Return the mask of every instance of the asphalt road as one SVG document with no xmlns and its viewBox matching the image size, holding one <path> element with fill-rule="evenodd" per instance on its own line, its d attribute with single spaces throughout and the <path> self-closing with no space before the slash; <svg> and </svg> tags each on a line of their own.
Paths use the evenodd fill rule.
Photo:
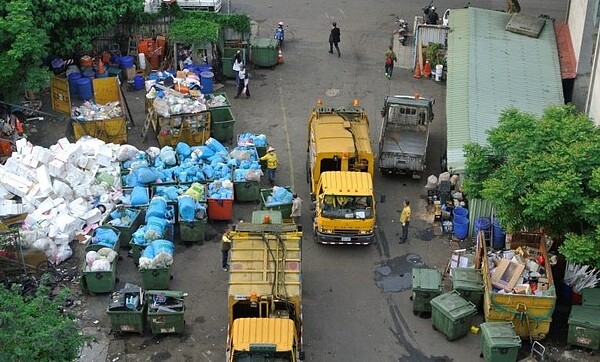
<svg viewBox="0 0 600 362">
<path fill-rule="evenodd" d="M 280 165 L 276 184 L 292 186 L 305 200 L 309 198 L 305 171 L 307 120 L 317 98 L 331 105 L 347 105 L 357 97 L 370 115 L 373 144 L 375 149 L 381 122 L 379 115 L 385 95 L 419 93 L 424 97 L 437 99 L 428 152 L 428 169 L 430 174 L 439 174 L 439 159 L 445 147 L 445 84 L 426 79 L 414 79 L 409 69 L 396 69 L 390 81 L 383 76 L 383 53 L 389 44 L 396 15 L 411 20 L 427 2 L 385 0 L 366 2 L 359 0 L 333 1 L 254 0 L 230 2 L 232 11 L 247 13 L 258 22 L 258 37 L 272 37 L 272 30 L 279 20 L 286 22 L 285 63 L 273 69 L 254 69 L 250 71 L 252 99 L 233 99 L 235 88 L 231 80 L 222 89 L 230 96 L 236 121 L 235 133 L 247 132 L 264 133 L 279 152 Z M 431 320 L 413 316 L 410 298 L 410 269 L 417 262 L 444 270 L 452 246 L 448 239 L 431 235 L 432 214 L 427 211 L 424 190 L 425 180 L 385 177 L 375 174 L 375 190 L 386 199 L 378 205 L 378 225 L 376 242 L 370 247 L 349 248 L 316 245 L 312 240 L 308 203 L 304 205 L 302 222 L 306 231 L 303 246 L 304 347 L 308 361 L 479 361 L 480 335 L 471 334 L 452 343 L 431 328 Z M 223 361 L 227 327 L 227 274 L 220 270 L 219 234 L 226 224 L 211 224 L 205 244 L 189 247 L 177 246 L 171 289 L 187 291 L 186 331 L 183 335 L 158 337 L 108 334 L 110 326 L 105 313 L 107 297 L 84 297 L 82 307 L 82 319 L 89 332 L 96 333 L 100 341 L 93 350 L 88 350 L 82 359 L 103 361 Z M 125 94 L 134 114 L 135 126 L 130 131 L 129 142 L 143 149 L 157 143 L 151 140 L 143 144 L 139 136 L 144 118 L 142 92 L 133 92 Z M 543 13 L 562 20 L 566 5 L 557 0 L 541 1 L 521 1 L 522 11 L 535 15 Z M 398 245 L 398 212 L 403 198 L 411 199 L 413 214 L 408 243 Z M 118 265 L 119 286 L 126 282 L 141 282 L 132 260 L 125 257 Z M 328 53 L 328 34 L 332 20 L 337 21 L 341 31 L 341 58 Z M 235 221 L 248 220 L 255 205 L 236 205 L 234 211 Z M 472 1 L 470 5 L 492 9 L 504 9 L 507 3 L 499 1 Z M 440 16 L 445 8 L 466 6 L 464 1 L 438 1 Z M 381 272 L 386 265 L 392 273 L 384 277 Z M 227 12 L 227 0 L 222 9 Z"/>
</svg>

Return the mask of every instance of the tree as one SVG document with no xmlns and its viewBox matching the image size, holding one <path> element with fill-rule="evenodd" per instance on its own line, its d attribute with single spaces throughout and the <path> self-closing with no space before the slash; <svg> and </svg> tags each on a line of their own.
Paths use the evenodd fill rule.
<svg viewBox="0 0 600 362">
<path fill-rule="evenodd" d="M 0 50 L 0 94 L 4 94 L 5 100 L 14 101 L 18 100 L 25 90 L 39 91 L 42 87 L 47 86 L 51 74 L 47 65 L 48 59 L 57 56 L 67 58 L 92 49 L 92 39 L 108 29 L 115 26 L 120 18 L 127 15 L 134 18 L 143 11 L 144 0 L 89 0 L 85 1 L 67 0 L 0 0 Z"/>
<path fill-rule="evenodd" d="M 23 297 L 19 291 L 18 285 L 15 284 L 10 291 L 0 285 L 0 346 L 0 361 L 71 361 L 77 358 L 84 343 L 91 341 L 91 336 L 82 336 L 73 315 L 64 309 L 65 302 L 70 292 L 66 289 L 62 291 L 52 299 L 48 298 L 49 292 L 47 288 L 41 287 L 33 298 Z"/>
<path fill-rule="evenodd" d="M 600 223 L 600 132 L 589 117 L 576 111 L 573 106 L 551 106 L 539 117 L 514 109 L 508 109 L 501 114 L 498 126 L 488 132 L 487 146 L 471 145 L 465 146 L 466 160 L 466 170 L 465 193 L 473 197 L 481 197 L 492 202 L 502 225 L 512 232 L 525 228 L 532 229 L 543 227 L 553 236 L 567 236 L 566 241 L 571 238 L 579 244 L 583 240 L 598 246 L 600 231 L 595 229 Z"/>
</svg>

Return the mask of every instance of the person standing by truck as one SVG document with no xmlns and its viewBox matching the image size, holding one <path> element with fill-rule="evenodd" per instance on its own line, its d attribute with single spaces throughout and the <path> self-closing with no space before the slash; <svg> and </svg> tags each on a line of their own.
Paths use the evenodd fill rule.
<svg viewBox="0 0 600 362">
<path fill-rule="evenodd" d="M 391 79 L 394 67 L 394 62 L 398 61 L 397 60 L 397 56 L 393 50 L 393 46 L 389 44 L 388 50 L 384 53 L 385 61 L 385 68 L 384 66 L 385 76 L 389 79 Z"/>
<path fill-rule="evenodd" d="M 404 199 L 403 208 L 400 216 L 400 220 L 402 227 L 402 236 L 399 243 L 401 244 L 407 241 L 409 225 L 411 217 L 411 213 L 410 202 L 406 199 Z"/>
<path fill-rule="evenodd" d="M 222 267 L 223 271 L 228 271 L 229 269 L 228 260 L 229 256 L 229 252 L 231 248 L 231 235 L 232 229 L 228 227 L 222 236 L 221 244 L 222 260 Z"/>
<path fill-rule="evenodd" d="M 292 218 L 295 224 L 299 224 L 300 219 L 301 215 L 302 200 L 297 194 L 293 194 L 292 209 L 290 217 Z"/>
<path fill-rule="evenodd" d="M 269 181 L 272 187 L 274 185 L 276 170 L 278 166 L 278 158 L 274 147 L 269 146 L 265 155 L 260 158 L 261 162 L 263 160 L 267 161 L 267 173 Z"/>
</svg>

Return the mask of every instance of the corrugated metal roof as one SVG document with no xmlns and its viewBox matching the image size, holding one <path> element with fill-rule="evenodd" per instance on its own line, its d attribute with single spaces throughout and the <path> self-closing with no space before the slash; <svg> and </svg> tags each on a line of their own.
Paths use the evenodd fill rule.
<svg viewBox="0 0 600 362">
<path fill-rule="evenodd" d="M 448 39 L 448 71 L 446 108 L 447 126 L 447 147 L 448 167 L 455 172 L 464 172 L 464 161 L 463 146 L 470 142 L 486 144 L 487 130 L 496 126 L 501 112 L 512 106 L 527 112 L 540 115 L 547 106 L 564 102 L 556 40 L 552 23 L 549 19 L 538 39 L 505 31 L 506 26 L 512 14 L 471 7 L 466 9 L 454 9 L 449 19 L 450 32 Z"/>
<path fill-rule="evenodd" d="M 294 343 L 295 333 L 294 321 L 290 319 L 278 318 L 241 318 L 234 320 L 232 330 L 233 334 L 232 336 L 234 349 L 237 351 L 250 351 L 250 344 L 274 344 L 277 352 L 290 351 Z"/>
</svg>

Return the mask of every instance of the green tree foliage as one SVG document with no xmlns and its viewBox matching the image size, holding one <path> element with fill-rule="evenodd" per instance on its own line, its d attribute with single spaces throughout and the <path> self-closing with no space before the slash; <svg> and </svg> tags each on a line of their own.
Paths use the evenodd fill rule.
<svg viewBox="0 0 600 362">
<path fill-rule="evenodd" d="M 501 114 L 498 126 L 488 132 L 488 146 L 471 145 L 465 146 L 467 179 L 465 183 L 465 193 L 491 201 L 502 224 L 511 232 L 525 227 L 531 229 L 545 227 L 554 236 L 566 235 L 578 243 L 587 239 L 588 245 L 600 245 L 597 241 L 600 232 L 596 232 L 596 226 L 600 224 L 600 132 L 589 117 L 576 111 L 573 106 L 555 106 L 547 108 L 541 118 L 515 109 L 508 109 Z"/>
<path fill-rule="evenodd" d="M 29 298 L 22 297 L 17 288 L 8 290 L 0 286 L 0 347 L 0 361 L 71 361 L 76 359 L 84 343 L 92 341 L 90 337 L 81 335 L 73 316 L 70 312 L 63 309 L 65 301 L 69 294 L 69 290 L 64 290 L 51 300 L 48 296 L 48 289 L 41 287 L 35 297 Z"/>
<path fill-rule="evenodd" d="M 16 101 L 25 90 L 37 91 L 48 84 L 50 75 L 49 68 L 43 64 L 50 58 L 56 56 L 68 58 L 80 51 L 92 49 L 92 39 L 107 29 L 115 26 L 120 17 L 126 14 L 143 11 L 144 0 L 89 0 L 85 1 L 67 0 L 0 0 L 0 50 L 0 91 L 8 101 Z"/>
</svg>

